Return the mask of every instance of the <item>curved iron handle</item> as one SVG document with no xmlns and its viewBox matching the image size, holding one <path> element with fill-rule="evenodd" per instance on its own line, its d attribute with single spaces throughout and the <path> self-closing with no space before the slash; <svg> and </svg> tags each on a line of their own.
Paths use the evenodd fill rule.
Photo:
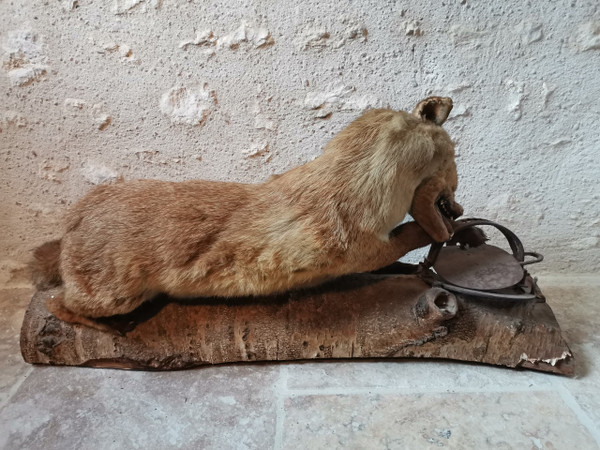
<svg viewBox="0 0 600 450">
<path fill-rule="evenodd" d="M 486 219 L 475 218 L 459 219 L 454 223 L 458 224 L 454 230 L 455 234 L 464 229 L 479 225 L 488 225 L 493 226 L 499 230 L 504 235 L 507 240 L 515 258 L 519 263 L 523 265 L 525 254 L 526 256 L 522 243 L 516 235 L 510 230 L 502 225 Z M 438 256 L 441 249 L 445 243 L 436 243 L 431 246 L 429 253 L 425 259 L 425 263 L 427 267 L 433 266 Z M 529 264 L 541 261 L 540 259 L 529 262 L 525 262 L 525 264 Z M 538 258 L 542 256 L 536 253 L 534 255 Z M 526 254 L 533 254 L 533 251 Z"/>
</svg>

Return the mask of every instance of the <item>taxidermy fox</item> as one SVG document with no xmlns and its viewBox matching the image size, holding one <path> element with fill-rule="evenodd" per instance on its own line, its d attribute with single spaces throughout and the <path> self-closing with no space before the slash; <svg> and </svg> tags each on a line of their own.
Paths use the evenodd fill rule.
<svg viewBox="0 0 600 450">
<path fill-rule="evenodd" d="M 332 139 L 318 158 L 258 185 L 208 181 L 169 182 L 152 180 L 139 180 L 96 187 L 67 212 L 62 239 L 37 247 L 30 267 L 35 284 L 41 289 L 63 284 L 62 293 L 49 300 L 48 309 L 63 320 L 95 326 L 92 318 L 128 313 L 160 292 L 179 297 L 264 295 L 319 283 L 344 274 L 375 270 L 390 264 L 409 251 L 429 244 L 448 240 L 452 234 L 452 220 L 462 214 L 462 207 L 454 201 L 457 179 L 453 143 L 441 127 L 453 106 L 450 98 L 430 97 L 420 102 L 412 113 L 384 109 L 370 110 L 354 121 Z M 416 221 L 399 225 L 408 211 Z"/>
</svg>

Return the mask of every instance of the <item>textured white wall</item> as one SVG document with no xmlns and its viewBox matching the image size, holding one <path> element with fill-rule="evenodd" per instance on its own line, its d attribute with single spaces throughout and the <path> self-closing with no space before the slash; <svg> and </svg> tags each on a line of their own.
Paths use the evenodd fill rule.
<svg viewBox="0 0 600 450">
<path fill-rule="evenodd" d="M 598 160 L 600 112 L 600 13 L 597 1 L 481 2 L 462 0 L 420 2 L 348 1 L 235 1 L 121 0 L 107 1 L 69 0 L 46 2 L 0 1 L 1 33 L 0 107 L 1 197 L 0 275 L 10 283 L 20 284 L 23 264 L 30 248 L 57 235 L 59 215 L 94 184 L 115 180 L 148 177 L 173 180 L 201 178 L 255 182 L 315 158 L 326 141 L 367 107 L 412 108 L 419 99 L 431 94 L 450 95 L 456 104 L 446 128 L 457 143 L 460 184 L 458 196 L 468 215 L 495 219 L 514 229 L 528 247 L 546 254 L 546 261 L 535 270 L 551 272 L 596 272 L 600 265 L 600 170 Z"/>
</svg>

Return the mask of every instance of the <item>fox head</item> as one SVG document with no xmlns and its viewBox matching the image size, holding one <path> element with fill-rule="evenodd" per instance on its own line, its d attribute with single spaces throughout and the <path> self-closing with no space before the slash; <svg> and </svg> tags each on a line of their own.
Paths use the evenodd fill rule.
<svg viewBox="0 0 600 450">
<path fill-rule="evenodd" d="M 462 215 L 462 208 L 454 199 L 454 193 L 457 187 L 457 175 L 453 142 L 442 127 L 452 108 L 452 99 L 445 97 L 429 97 L 418 103 L 412 113 L 387 109 L 369 110 L 346 127 L 325 147 L 325 155 L 335 158 L 333 172 L 327 175 L 335 179 L 337 170 L 341 175 L 340 179 L 348 180 L 342 190 L 351 192 L 354 197 L 365 199 L 365 223 L 375 216 L 385 218 L 382 232 L 389 231 L 401 221 L 408 211 L 435 241 L 449 240 L 452 228 L 449 220 Z M 432 204 L 428 214 L 423 214 L 423 202 Z M 431 191 L 426 197 L 425 190 Z M 419 198 L 412 199 L 417 193 Z"/>
<path fill-rule="evenodd" d="M 437 158 L 433 158 L 428 175 L 424 177 L 416 189 L 409 213 L 436 242 L 445 242 L 451 238 L 453 232 L 452 221 L 463 214 L 463 207 L 455 201 L 455 193 L 458 183 L 458 178 L 455 160 L 454 146 L 448 134 L 440 127 L 446 120 L 452 108 L 452 102 L 451 98 L 430 97 L 420 102 L 413 111 L 412 114 L 423 122 L 430 136 L 433 141 Z"/>
</svg>

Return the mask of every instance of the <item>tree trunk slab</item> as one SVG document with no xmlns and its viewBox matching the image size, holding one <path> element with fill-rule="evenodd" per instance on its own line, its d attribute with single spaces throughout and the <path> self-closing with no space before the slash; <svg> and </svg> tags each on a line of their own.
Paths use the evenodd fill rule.
<svg viewBox="0 0 600 450">
<path fill-rule="evenodd" d="M 316 288 L 293 291 L 282 295 L 260 298 L 178 300 L 160 297 L 123 316 L 114 316 L 103 321 L 117 330 L 113 333 L 61 321 L 48 312 L 45 303 L 54 291 L 37 291 L 27 309 L 21 332 L 21 353 L 27 363 L 149 370 L 174 370 L 210 364 L 252 361 L 280 361 L 326 359 L 389 358 L 441 358 L 531 369 L 567 375 L 573 375 L 573 357 L 550 307 L 543 300 L 505 301 L 456 295 L 432 285 L 428 271 L 414 270 L 412 274 L 358 274 L 344 277 Z"/>
</svg>

